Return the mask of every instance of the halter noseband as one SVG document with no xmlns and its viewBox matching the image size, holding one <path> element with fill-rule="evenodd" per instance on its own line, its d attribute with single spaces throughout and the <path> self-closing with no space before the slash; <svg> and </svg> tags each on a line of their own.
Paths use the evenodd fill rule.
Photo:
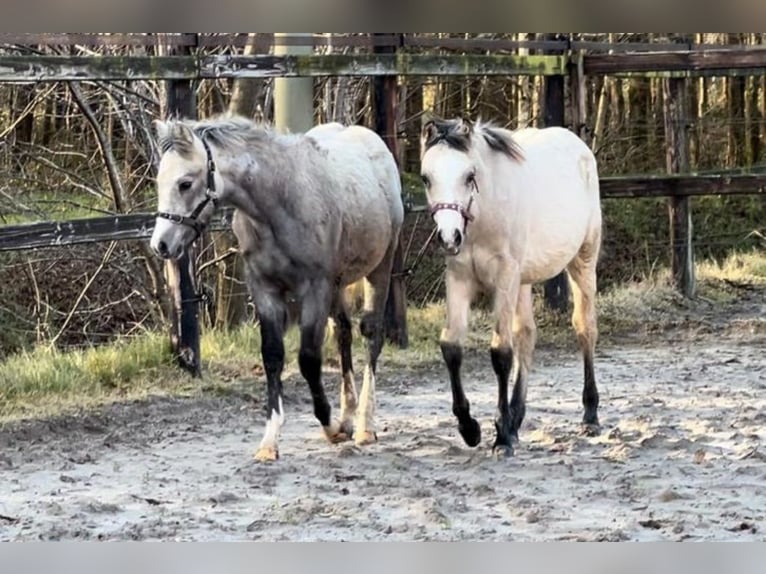
<svg viewBox="0 0 766 574">
<path fill-rule="evenodd" d="M 471 192 L 467 206 L 465 208 L 460 202 L 446 202 L 436 203 L 430 206 L 430 212 L 432 219 L 439 210 L 450 210 L 457 211 L 464 218 L 465 226 L 467 226 L 468 222 L 473 221 L 474 217 L 470 212 L 471 207 L 474 200 L 474 196 L 478 193 L 478 185 L 475 179 L 472 180 L 473 188 Z"/>
<path fill-rule="evenodd" d="M 207 160 L 207 187 L 205 193 L 205 197 L 195 208 L 190 215 L 187 216 L 165 212 L 157 212 L 156 216 L 170 221 L 177 224 L 187 225 L 195 230 L 195 236 L 189 243 L 193 243 L 204 230 L 205 226 L 198 218 L 207 205 L 211 202 L 217 207 L 217 195 L 215 192 L 215 178 L 214 176 L 216 168 L 212 156 L 211 150 L 208 144 L 203 137 L 201 140 L 206 152 Z"/>
</svg>

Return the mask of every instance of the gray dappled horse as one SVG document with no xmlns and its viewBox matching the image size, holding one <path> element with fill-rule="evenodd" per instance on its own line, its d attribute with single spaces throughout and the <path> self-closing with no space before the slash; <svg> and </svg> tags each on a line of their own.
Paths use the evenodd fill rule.
<svg viewBox="0 0 766 574">
<path fill-rule="evenodd" d="M 254 457 L 261 462 L 278 459 L 278 438 L 284 419 L 281 376 L 284 364 L 283 336 L 287 325 L 286 297 L 294 297 L 301 303 L 299 367 L 311 391 L 315 413 L 329 442 L 339 442 L 353 437 L 358 445 L 375 441 L 375 380 L 377 360 L 383 344 L 383 313 L 389 287 L 393 257 L 403 220 L 400 179 L 395 160 L 380 137 L 362 126 L 345 127 L 336 123 L 317 126 L 305 134 L 280 134 L 243 118 L 235 117 L 196 122 L 177 120 L 154 122 L 161 154 L 157 178 L 158 214 L 150 246 L 162 258 L 177 258 L 196 239 L 210 219 L 217 203 L 236 207 L 232 227 L 245 263 L 246 281 L 259 317 L 262 343 L 261 352 L 266 375 L 268 416 L 264 436 Z M 367 341 L 367 362 L 361 394 L 357 397 L 351 358 L 351 325 L 343 287 L 365 278 L 364 314 L 359 328 Z M 329 316 L 333 316 L 342 372 L 340 420 L 333 419 L 321 379 L 322 345 Z"/>
</svg>

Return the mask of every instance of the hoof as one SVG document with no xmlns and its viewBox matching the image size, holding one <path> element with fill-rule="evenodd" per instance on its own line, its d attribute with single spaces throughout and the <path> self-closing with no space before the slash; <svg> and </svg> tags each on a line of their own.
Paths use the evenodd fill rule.
<svg viewBox="0 0 766 574">
<path fill-rule="evenodd" d="M 277 448 L 273 447 L 260 447 L 254 456 L 254 459 L 259 462 L 273 462 L 278 460 L 279 456 Z"/>
<path fill-rule="evenodd" d="M 497 460 L 505 459 L 510 458 L 514 456 L 514 450 L 512 446 L 499 444 L 496 443 L 492 448 L 492 456 Z"/>
<path fill-rule="evenodd" d="M 373 431 L 365 431 L 357 431 L 354 436 L 355 444 L 358 446 L 362 446 L 370 444 L 377 442 L 377 434 Z"/>
<path fill-rule="evenodd" d="M 590 437 L 595 437 L 601 435 L 601 427 L 598 422 L 594 423 L 589 423 L 583 422 L 580 426 L 580 435 Z"/>
<path fill-rule="evenodd" d="M 469 418 L 468 423 L 459 423 L 458 429 L 466 444 L 471 447 L 474 447 L 478 445 L 481 439 L 481 431 L 479 423 L 474 418 Z"/>
<path fill-rule="evenodd" d="M 337 422 L 332 422 L 328 427 L 323 427 L 323 431 L 326 439 L 332 444 L 336 444 L 348 441 L 351 437 L 351 434 L 346 432 L 341 424 Z"/>
</svg>

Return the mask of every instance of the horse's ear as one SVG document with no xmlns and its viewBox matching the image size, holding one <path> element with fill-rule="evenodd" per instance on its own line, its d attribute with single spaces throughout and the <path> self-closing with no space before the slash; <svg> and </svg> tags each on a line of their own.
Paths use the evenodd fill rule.
<svg viewBox="0 0 766 574">
<path fill-rule="evenodd" d="M 421 133 L 421 141 L 426 142 L 433 140 L 438 134 L 438 128 L 433 120 L 428 120 L 423 126 Z"/>
<path fill-rule="evenodd" d="M 170 134 L 170 130 L 167 122 L 158 119 L 154 119 L 152 123 L 156 136 L 158 140 L 167 140 Z"/>
<path fill-rule="evenodd" d="M 183 148 L 184 147 L 191 149 L 193 148 L 194 136 L 190 127 L 181 122 L 172 122 L 171 133 L 172 138 L 177 145 Z"/>
<path fill-rule="evenodd" d="M 473 130 L 473 124 L 470 120 L 461 117 L 458 121 L 455 127 L 455 133 L 462 136 L 467 136 L 471 134 Z"/>
</svg>

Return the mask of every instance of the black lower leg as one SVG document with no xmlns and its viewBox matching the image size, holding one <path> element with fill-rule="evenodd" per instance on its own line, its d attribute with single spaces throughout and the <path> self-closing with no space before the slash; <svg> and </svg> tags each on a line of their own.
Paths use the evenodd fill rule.
<svg viewBox="0 0 766 574">
<path fill-rule="evenodd" d="M 510 406 L 511 418 L 511 436 L 513 441 L 518 441 L 518 432 L 525 416 L 526 408 L 525 404 L 526 402 L 526 376 L 520 368 L 517 373 L 511 398 Z"/>
<path fill-rule="evenodd" d="M 327 427 L 330 423 L 331 408 L 327 399 L 321 379 L 321 368 L 322 364 L 321 349 L 321 338 L 318 344 L 314 326 L 304 327 L 301 331 L 301 345 L 299 353 L 299 365 L 301 373 L 307 382 L 313 399 L 314 413 L 322 426 Z"/>
<path fill-rule="evenodd" d="M 360 331 L 362 335 L 367 341 L 368 363 L 373 373 L 376 373 L 377 365 L 377 361 L 383 346 L 384 339 L 383 328 L 383 322 L 381 317 L 373 313 L 368 313 L 362 319 L 360 323 Z"/>
<path fill-rule="evenodd" d="M 344 312 L 336 315 L 336 324 L 338 331 L 338 351 L 340 356 L 342 373 L 344 377 L 351 371 L 353 371 L 352 356 L 352 326 L 349 316 Z"/>
<path fill-rule="evenodd" d="M 508 383 L 513 361 L 513 354 L 511 348 L 492 348 L 490 352 L 492 365 L 496 375 L 498 384 L 498 395 L 497 410 L 495 419 L 496 437 L 494 448 L 511 449 L 512 433 L 512 422 L 510 409 L 508 399 Z"/>
<path fill-rule="evenodd" d="M 586 352 L 584 355 L 584 384 L 582 397 L 584 408 L 583 424 L 598 427 L 599 425 L 598 415 L 599 395 L 596 384 L 594 369 L 594 362 L 592 352 Z"/>
<path fill-rule="evenodd" d="M 441 343 L 441 349 L 449 374 L 453 399 L 453 413 L 458 420 L 458 429 L 466 444 L 473 447 L 479 444 L 481 437 L 480 424 L 470 416 L 470 405 L 464 393 L 460 377 L 460 369 L 462 362 L 462 349 L 460 345 L 448 343 Z"/>
<path fill-rule="evenodd" d="M 277 321 L 261 320 L 260 326 L 261 336 L 261 351 L 267 382 L 267 418 L 274 411 L 281 414 L 281 404 L 282 388 L 281 375 L 284 365 L 284 349 L 281 325 Z"/>
</svg>

